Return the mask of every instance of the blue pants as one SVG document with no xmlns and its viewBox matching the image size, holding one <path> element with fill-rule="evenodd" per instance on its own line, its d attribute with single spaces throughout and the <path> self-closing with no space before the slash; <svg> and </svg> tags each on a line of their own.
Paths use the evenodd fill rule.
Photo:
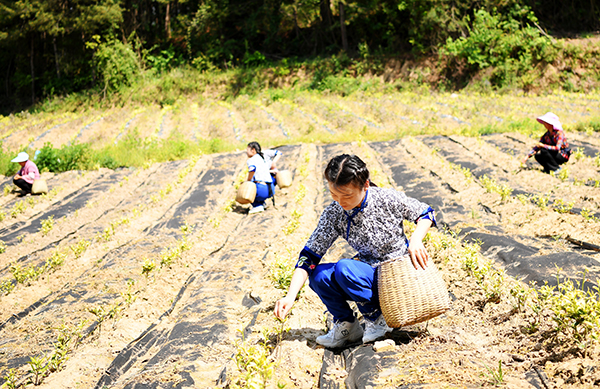
<svg viewBox="0 0 600 389">
<path fill-rule="evenodd" d="M 268 184 L 257 183 L 255 182 L 256 187 L 257 191 L 255 199 L 252 205 L 254 207 L 262 205 L 264 205 L 265 200 L 271 197 L 274 195 L 275 189 L 274 183 L 270 183 L 271 189 L 271 196 L 269 196 L 269 189 L 267 185 Z"/>
<path fill-rule="evenodd" d="M 366 263 L 351 259 L 342 259 L 336 263 L 327 263 L 316 266 L 309 278 L 311 289 L 316 293 L 333 316 L 335 321 L 354 321 L 354 314 L 347 301 L 352 301 L 356 302 L 359 310 L 366 319 L 375 320 L 381 313 L 378 296 L 377 283 L 377 271 Z"/>
</svg>

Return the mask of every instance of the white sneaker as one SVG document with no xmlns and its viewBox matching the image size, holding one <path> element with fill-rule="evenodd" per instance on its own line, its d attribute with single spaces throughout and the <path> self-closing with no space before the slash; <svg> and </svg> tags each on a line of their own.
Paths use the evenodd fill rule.
<svg viewBox="0 0 600 389">
<path fill-rule="evenodd" d="M 362 339 L 363 343 L 367 343 L 372 342 L 386 335 L 386 333 L 391 332 L 393 329 L 388 326 L 383 315 L 380 315 L 374 322 L 365 318 L 365 329 L 364 334 Z"/>
<path fill-rule="evenodd" d="M 248 213 L 251 214 L 259 213 L 264 211 L 264 207 L 263 205 L 259 205 L 261 206 L 252 207 Z"/>
<path fill-rule="evenodd" d="M 321 345 L 328 348 L 335 348 L 343 346 L 347 342 L 354 342 L 359 340 L 364 333 L 357 319 L 353 322 L 336 322 L 327 334 L 317 337 L 316 342 Z"/>
</svg>

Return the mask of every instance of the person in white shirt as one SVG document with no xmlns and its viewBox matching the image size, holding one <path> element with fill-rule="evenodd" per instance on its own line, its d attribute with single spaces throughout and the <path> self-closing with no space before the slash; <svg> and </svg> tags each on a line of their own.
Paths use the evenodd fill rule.
<svg viewBox="0 0 600 389">
<path fill-rule="evenodd" d="M 250 142 L 247 147 L 246 151 L 248 158 L 247 164 L 249 171 L 247 181 L 255 182 L 257 191 L 256 196 L 249 213 L 252 214 L 264 211 L 265 200 L 274 196 L 275 187 L 272 177 L 270 173 L 271 162 L 267 162 L 265 157 L 261 150 L 261 146 L 256 142 Z"/>
<path fill-rule="evenodd" d="M 279 150 L 273 149 L 269 149 L 262 151 L 263 156 L 266 162 L 269 167 L 273 182 L 274 185 L 277 185 L 276 177 L 278 170 L 276 165 L 277 161 L 281 158 L 282 154 Z"/>
</svg>

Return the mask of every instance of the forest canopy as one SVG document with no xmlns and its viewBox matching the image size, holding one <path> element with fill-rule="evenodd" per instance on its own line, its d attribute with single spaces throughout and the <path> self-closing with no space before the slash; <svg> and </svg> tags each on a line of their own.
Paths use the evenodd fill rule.
<svg viewBox="0 0 600 389">
<path fill-rule="evenodd" d="M 368 56 L 430 55 L 442 52 L 467 58 L 470 66 L 480 67 L 490 63 L 487 45 L 499 37 L 487 37 L 483 44 L 469 37 L 486 29 L 486 23 L 497 23 L 497 34 L 515 35 L 520 39 L 530 39 L 536 45 L 500 52 L 502 62 L 544 50 L 544 42 L 535 40 L 541 37 L 584 33 L 600 29 L 600 11 L 593 2 L 576 0 L 570 2 L 530 0 L 362 0 L 358 1 L 324 0 L 99 0 L 0 0 L 0 74 L 3 80 L 0 90 L 0 106 L 5 107 L 23 107 L 45 98 L 98 87 L 105 92 L 135 82 L 135 78 L 143 68 L 154 68 L 158 73 L 183 64 L 203 70 L 258 66 L 284 60 L 296 61 L 344 52 L 348 56 Z"/>
</svg>

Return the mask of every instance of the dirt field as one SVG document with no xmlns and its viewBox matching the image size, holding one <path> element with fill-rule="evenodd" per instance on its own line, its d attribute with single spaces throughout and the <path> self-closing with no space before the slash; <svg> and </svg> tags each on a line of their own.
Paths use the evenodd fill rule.
<svg viewBox="0 0 600 389">
<path fill-rule="evenodd" d="M 18 198 L 12 193 L 1 198 L 5 216 L 1 223 L 0 238 L 7 246 L 0 258 L 0 282 L 4 282 L 0 306 L 0 381 L 8 385 L 30 385 L 39 381 L 44 388 L 146 388 L 251 386 L 251 380 L 261 381 L 259 373 L 241 368 L 242 355 L 256 357 L 269 387 L 330 388 L 344 387 L 478 387 L 492 384 L 501 366 L 504 385 L 515 388 L 590 387 L 600 384 L 597 345 L 583 354 L 524 330 L 530 318 L 516 312 L 510 298 L 487 304 L 482 289 L 462 266 L 459 250 L 444 248 L 448 241 L 480 244 L 482 255 L 507 273 L 507 280 L 556 284 L 556 265 L 562 269 L 561 276 L 579 280 L 587 269 L 587 290 L 597 285 L 599 251 L 589 250 L 600 245 L 598 167 L 593 158 L 600 149 L 600 138 L 583 134 L 574 135 L 586 154 L 568 165 L 569 176 L 560 178 L 543 174 L 533 161 L 523 170 L 518 161 L 528 149 L 530 140 L 517 133 L 476 138 L 435 136 L 408 138 L 387 142 L 322 145 L 310 144 L 282 147 L 284 167 L 294 171 L 294 185 L 277 193 L 276 204 L 260 215 L 247 215 L 247 208 L 232 204 L 236 183 L 245 166 L 244 153 L 202 156 L 197 160 L 155 164 L 147 168 L 47 174 L 51 196 Z M 366 161 L 378 186 L 394 187 L 435 207 L 440 227 L 430 233 L 428 247 L 447 284 L 452 298 L 451 310 L 426 324 L 393 331 L 390 344 L 376 352 L 373 344 L 351 346 L 343 350 L 325 350 L 313 340 L 326 329 L 327 317 L 319 300 L 307 287 L 286 324 L 277 323 L 272 314 L 273 303 L 285 293 L 273 286 L 269 276 L 277 262 L 292 264 L 324 207 L 331 201 L 321 174 L 328 159 L 342 152 L 358 154 Z M 513 189 L 507 198 L 486 189 L 484 176 Z M 327 262 L 351 255 L 353 250 L 340 242 L 326 255 Z M 539 205 L 539 197 L 547 199 L 545 208 Z"/>
</svg>

